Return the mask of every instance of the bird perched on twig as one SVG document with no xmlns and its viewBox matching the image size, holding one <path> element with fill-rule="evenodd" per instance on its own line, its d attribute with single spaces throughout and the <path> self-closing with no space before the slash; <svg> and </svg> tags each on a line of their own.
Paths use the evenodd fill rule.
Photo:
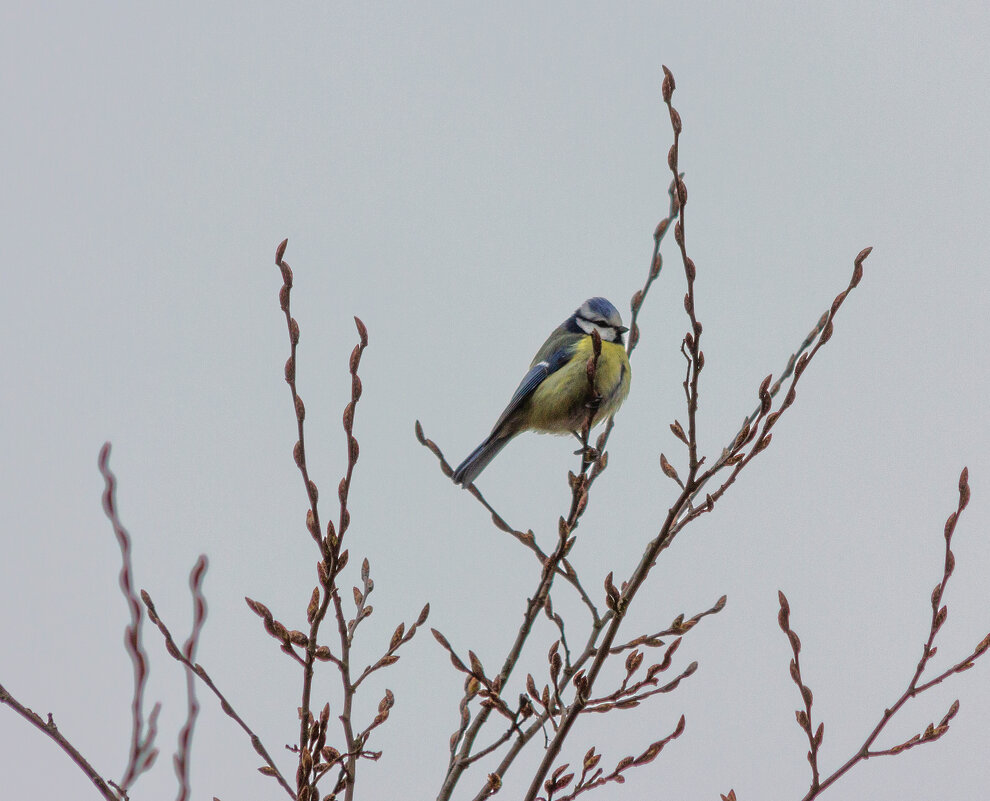
<svg viewBox="0 0 990 801">
<path fill-rule="evenodd" d="M 588 418 L 589 386 L 587 363 L 593 353 L 592 332 L 597 331 L 601 339 L 601 350 L 595 374 L 595 389 L 600 401 L 592 422 L 592 427 L 614 415 L 629 393 L 631 370 L 622 335 L 627 331 L 616 308 L 606 298 L 594 297 L 586 301 L 548 337 L 535 356 L 528 371 L 487 438 L 453 472 L 454 483 L 468 487 L 510 440 L 522 431 L 533 430 L 541 433 L 578 434 Z"/>
</svg>

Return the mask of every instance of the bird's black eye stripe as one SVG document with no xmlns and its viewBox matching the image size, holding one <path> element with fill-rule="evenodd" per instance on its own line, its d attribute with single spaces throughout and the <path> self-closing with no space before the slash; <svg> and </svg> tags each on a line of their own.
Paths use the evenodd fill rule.
<svg viewBox="0 0 990 801">
<path fill-rule="evenodd" d="M 611 323 L 603 318 L 593 319 L 582 315 L 578 315 L 578 318 L 588 323 L 604 328 L 610 329 L 618 333 L 619 326 Z"/>
</svg>

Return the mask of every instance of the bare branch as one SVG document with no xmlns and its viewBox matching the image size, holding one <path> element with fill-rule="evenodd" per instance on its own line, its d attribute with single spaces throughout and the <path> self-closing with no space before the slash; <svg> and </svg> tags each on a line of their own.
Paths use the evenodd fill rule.
<svg viewBox="0 0 990 801">
<path fill-rule="evenodd" d="M 934 642 L 947 617 L 947 608 L 942 602 L 947 584 L 955 566 L 955 558 L 951 549 L 952 538 L 958 519 L 969 500 L 968 470 L 963 468 L 958 483 L 959 497 L 956 510 L 948 516 L 944 529 L 945 544 L 942 577 L 930 596 L 932 609 L 928 636 L 919 661 L 906 689 L 893 705 L 885 709 L 879 721 L 860 747 L 843 765 L 825 779 L 820 779 L 817 762 L 817 750 L 822 741 L 823 725 L 819 725 L 813 736 L 810 717 L 812 700 L 811 691 L 803 684 L 797 659 L 801 641 L 789 626 L 789 607 L 783 593 L 779 594 L 781 606 L 779 622 L 791 642 L 794 658 L 791 663 L 791 676 L 800 689 L 806 708 L 797 712 L 798 722 L 809 737 L 811 748 L 809 758 L 812 768 L 812 783 L 803 801 L 811 801 L 860 762 L 871 757 L 896 755 L 922 744 L 933 742 L 948 732 L 950 722 L 959 710 L 959 700 L 954 701 L 939 723 L 931 723 L 920 733 L 890 748 L 874 749 L 874 744 L 888 723 L 908 701 L 940 683 L 951 675 L 967 670 L 990 649 L 990 633 L 967 656 L 928 682 L 918 684 L 930 660 L 937 651 Z"/>
<path fill-rule="evenodd" d="M 196 696 L 194 673 L 186 668 L 187 688 L 187 718 L 179 734 L 177 751 L 174 757 L 174 764 L 179 783 L 178 801 L 187 801 L 191 794 L 189 777 L 192 737 L 199 710 L 199 704 Z M 207 609 L 205 597 L 202 592 L 202 584 L 208 565 L 207 556 L 201 555 L 190 573 L 189 584 L 193 599 L 194 612 L 192 630 L 183 647 L 183 654 L 190 663 L 194 660 L 200 636 L 206 617 Z"/>
<path fill-rule="evenodd" d="M 494 508 L 475 485 L 471 484 L 466 488 L 489 513 L 496 528 L 511 535 L 531 551 L 542 566 L 546 564 L 548 556 L 537 544 L 532 530 L 523 532 L 511 526 Z M 555 568 L 557 573 L 575 589 L 592 616 L 593 621 L 597 624 L 599 620 L 599 612 L 582 585 L 576 573 L 567 560 L 563 559 Z M 434 441 L 426 437 L 420 421 L 415 422 L 415 432 L 418 442 L 432 452 L 438 460 L 441 471 L 449 478 L 454 472 L 446 461 L 441 449 Z"/>
<path fill-rule="evenodd" d="M 134 688 L 132 702 L 132 725 L 131 740 L 128 761 L 119 785 L 125 792 L 131 787 L 138 776 L 150 768 L 159 753 L 154 746 L 157 715 L 161 705 L 155 705 L 146 731 L 144 726 L 143 713 L 144 692 L 148 675 L 147 655 L 141 642 L 142 609 L 132 584 L 131 538 L 119 519 L 116 501 L 116 479 L 109 467 L 110 442 L 104 444 L 99 454 L 98 465 L 105 482 L 103 501 L 104 511 L 113 528 L 121 551 L 122 563 L 119 582 L 130 613 L 130 623 L 125 630 L 125 648 L 132 662 L 134 678 Z"/>
<path fill-rule="evenodd" d="M 249 737 L 253 747 L 266 764 L 259 771 L 268 776 L 274 777 L 291 798 L 295 799 L 296 795 L 280 772 L 260 739 L 235 710 L 201 665 L 192 663 L 177 646 L 169 630 L 158 615 L 151 597 L 146 591 L 141 590 L 141 598 L 148 612 L 149 619 L 157 626 L 163 637 L 168 654 L 191 670 L 214 694 L 220 702 L 221 709 L 238 724 Z"/>
<path fill-rule="evenodd" d="M 7 705 L 51 739 L 58 745 L 87 776 L 103 797 L 109 801 L 121 801 L 123 794 L 119 794 L 114 790 L 110 786 L 83 756 L 62 734 L 58 729 L 50 712 L 47 716 L 47 721 L 42 719 L 39 715 L 16 700 L 4 687 L 0 684 L 0 704 Z"/>
</svg>

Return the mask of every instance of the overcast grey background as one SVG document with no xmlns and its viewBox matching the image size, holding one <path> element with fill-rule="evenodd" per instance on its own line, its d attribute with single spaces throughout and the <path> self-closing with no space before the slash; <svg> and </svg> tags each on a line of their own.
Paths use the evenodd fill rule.
<svg viewBox="0 0 990 801">
<path fill-rule="evenodd" d="M 117 586 L 118 549 L 101 510 L 97 450 L 111 439 L 122 516 L 134 537 L 136 579 L 183 638 L 190 619 L 186 575 L 199 552 L 209 554 L 209 616 L 199 658 L 290 772 L 299 676 L 241 600 L 250 594 L 297 628 L 315 577 L 301 481 L 291 461 L 294 421 L 282 372 L 287 349 L 273 249 L 289 236 L 310 462 L 329 514 L 345 458 L 340 424 L 357 313 L 371 332 L 355 431 L 363 449 L 352 491 L 351 555 L 371 558 L 376 614 L 362 626 L 355 661 L 366 665 L 428 599 L 432 624 L 492 667 L 500 662 L 538 577 L 538 564 L 445 477 L 412 435 L 416 417 L 455 464 L 486 434 L 544 336 L 589 295 L 607 295 L 628 319 L 628 300 L 647 274 L 653 227 L 666 208 L 668 123 L 659 95 L 661 62 L 675 71 L 688 190 L 688 248 L 698 267 L 698 313 L 705 326 L 700 441 L 715 456 L 755 402 L 759 380 L 776 371 L 849 278 L 855 253 L 873 244 L 865 274 L 765 452 L 710 515 L 686 531 L 659 563 L 623 631 L 655 630 L 728 594 L 728 607 L 685 638 L 673 667 L 701 666 L 674 696 L 578 726 L 565 756 L 573 762 L 594 742 L 609 766 L 670 731 L 684 712 L 688 729 L 656 762 L 598 798 L 712 799 L 734 787 L 740 799 L 800 799 L 809 781 L 786 640 L 776 626 L 777 588 L 787 591 L 818 719 L 825 719 L 824 770 L 845 761 L 907 684 L 927 636 L 930 592 L 941 573 L 943 519 L 955 507 L 958 471 L 969 465 L 974 498 L 956 533 L 957 567 L 935 669 L 964 656 L 990 629 L 986 584 L 990 498 L 986 225 L 990 10 L 985 3 L 491 4 L 240 4 L 5 4 L 0 25 L 4 274 L 0 304 L 3 549 L 0 559 L 0 683 L 58 724 L 104 774 L 119 779 L 128 744 L 131 668 L 120 645 L 127 614 Z M 628 576 L 674 495 L 658 467 L 661 450 L 682 470 L 686 457 L 667 427 L 682 411 L 683 277 L 668 241 L 666 267 L 643 309 L 631 392 L 610 442 L 610 469 L 596 485 L 574 556 L 598 598 L 604 573 Z M 426 630 L 362 693 L 359 714 L 370 717 L 386 685 L 397 694 L 392 717 L 370 744 L 385 756 L 361 768 L 362 799 L 435 797 L 462 683 Z M 975 798 L 988 785 L 988 663 L 908 705 L 880 741 L 887 747 L 938 720 L 957 696 L 963 709 L 940 742 L 857 767 L 827 798 Z M 478 482 L 512 524 L 550 540 L 567 505 L 571 442 L 532 435 L 513 442 Z M 204 694 L 193 767 L 196 798 L 280 798 L 242 734 Z M 0 710 L 2 797 L 95 798 L 85 778 L 53 744 L 8 710 Z M 159 763 L 131 798 L 174 797 L 170 755 L 184 715 L 184 676 L 149 629 L 150 700 L 163 699 Z M 544 669 L 551 632 L 543 626 L 515 680 Z M 318 678 L 316 699 L 335 699 L 332 670 Z M 518 798 L 528 770 L 520 763 L 503 795 Z M 490 766 L 482 765 L 462 783 L 471 798 Z"/>
</svg>

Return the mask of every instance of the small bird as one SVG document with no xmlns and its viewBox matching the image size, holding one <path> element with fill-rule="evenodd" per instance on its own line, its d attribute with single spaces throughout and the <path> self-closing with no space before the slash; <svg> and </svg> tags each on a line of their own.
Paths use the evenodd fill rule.
<svg viewBox="0 0 990 801">
<path fill-rule="evenodd" d="M 595 378 L 595 388 L 601 400 L 593 421 L 593 425 L 613 416 L 627 396 L 630 388 L 631 370 L 622 335 L 627 331 L 616 308 L 606 298 L 594 297 L 586 301 L 548 337 L 535 356 L 528 371 L 487 438 L 453 472 L 453 482 L 468 487 L 513 437 L 526 430 L 557 434 L 578 433 L 587 421 L 589 396 L 587 361 L 593 355 L 592 332 L 597 330 L 602 342 Z"/>
</svg>

